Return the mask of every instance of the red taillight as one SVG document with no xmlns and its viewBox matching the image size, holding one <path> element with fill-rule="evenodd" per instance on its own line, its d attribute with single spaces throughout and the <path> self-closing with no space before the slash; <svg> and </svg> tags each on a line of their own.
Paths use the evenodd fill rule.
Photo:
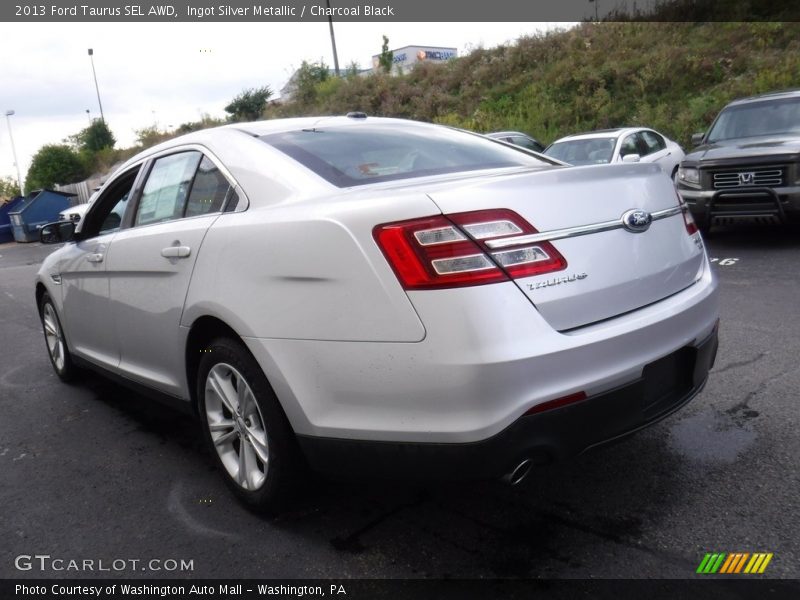
<svg viewBox="0 0 800 600">
<path fill-rule="evenodd" d="M 682 212 L 685 225 L 688 234 L 692 235 L 698 232 L 698 228 L 685 202 L 676 188 L 676 194 L 678 198 L 679 203 L 684 211 Z"/>
<path fill-rule="evenodd" d="M 523 243 L 492 251 L 486 245 L 486 241 L 537 233 L 536 229 L 516 213 L 505 209 L 496 209 L 453 214 L 380 225 L 374 229 L 374 237 L 405 289 L 437 289 L 486 284 L 561 270 L 567 266 L 566 260 L 549 242 Z"/>
</svg>

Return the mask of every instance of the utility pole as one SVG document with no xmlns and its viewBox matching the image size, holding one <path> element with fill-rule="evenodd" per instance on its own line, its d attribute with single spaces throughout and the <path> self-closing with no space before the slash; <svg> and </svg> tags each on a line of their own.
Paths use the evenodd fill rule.
<svg viewBox="0 0 800 600">
<path fill-rule="evenodd" d="M 340 70 L 338 61 L 338 57 L 335 40 L 334 31 L 332 20 L 331 11 L 330 0 L 326 0 L 328 11 L 328 15 L 329 25 L 332 47 L 335 74 L 338 78 L 340 75 Z"/>
</svg>

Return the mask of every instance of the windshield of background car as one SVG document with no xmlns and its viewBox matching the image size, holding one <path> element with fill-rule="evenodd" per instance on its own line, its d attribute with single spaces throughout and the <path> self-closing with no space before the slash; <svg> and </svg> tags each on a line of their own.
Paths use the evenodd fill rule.
<svg viewBox="0 0 800 600">
<path fill-rule="evenodd" d="M 324 127 L 264 135 L 260 138 L 338 187 L 348 187 L 378 182 L 484 169 L 533 166 L 538 167 L 551 165 L 527 154 L 501 145 L 471 134 L 445 128 L 421 127 L 390 127 L 359 125 L 354 127 Z"/>
<path fill-rule="evenodd" d="M 617 138 L 605 137 L 556 142 L 546 149 L 544 154 L 575 166 L 607 163 L 611 162 Z"/>
<path fill-rule="evenodd" d="M 794 97 L 777 100 L 760 101 L 728 107 L 722 111 L 709 132 L 707 143 L 730 139 L 771 135 L 794 134 L 800 134 L 800 97 Z"/>
</svg>

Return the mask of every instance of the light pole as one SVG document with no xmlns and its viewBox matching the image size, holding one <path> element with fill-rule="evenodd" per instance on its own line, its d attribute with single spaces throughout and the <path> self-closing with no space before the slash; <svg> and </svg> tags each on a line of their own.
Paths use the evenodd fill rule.
<svg viewBox="0 0 800 600">
<path fill-rule="evenodd" d="M 20 189 L 20 195 L 25 196 L 24 188 L 21 176 L 13 139 L 11 127 L 10 122 L 10 116 L 15 114 L 15 110 L 7 110 L 5 113 L 9 135 L 15 167 L 16 168 L 18 184 Z"/>
<path fill-rule="evenodd" d="M 86 109 L 86 111 L 87 117 L 91 125 L 92 118 L 91 120 L 91 116 L 90 109 Z"/>
<path fill-rule="evenodd" d="M 334 63 L 335 74 L 338 78 L 340 75 L 340 70 L 338 61 L 338 57 L 335 40 L 334 31 L 332 20 L 331 12 L 330 0 L 326 0 L 328 11 L 328 16 L 332 48 Z"/>
<path fill-rule="evenodd" d="M 105 125 L 104 115 L 101 101 L 100 97 L 95 68 L 93 60 L 93 49 L 89 47 L 88 53 L 92 67 L 93 74 L 96 90 L 99 107 L 101 115 L 101 120 Z"/>
</svg>

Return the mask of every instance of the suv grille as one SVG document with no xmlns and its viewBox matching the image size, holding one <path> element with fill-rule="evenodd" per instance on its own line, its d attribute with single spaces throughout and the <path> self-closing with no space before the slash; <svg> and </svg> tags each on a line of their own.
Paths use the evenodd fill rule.
<svg viewBox="0 0 800 600">
<path fill-rule="evenodd" d="M 784 175 L 784 167 L 780 166 L 768 166 L 770 167 L 750 168 L 743 168 L 732 171 L 723 171 L 713 172 L 713 185 L 714 189 L 726 189 L 757 186 L 768 187 L 782 186 Z"/>
</svg>

